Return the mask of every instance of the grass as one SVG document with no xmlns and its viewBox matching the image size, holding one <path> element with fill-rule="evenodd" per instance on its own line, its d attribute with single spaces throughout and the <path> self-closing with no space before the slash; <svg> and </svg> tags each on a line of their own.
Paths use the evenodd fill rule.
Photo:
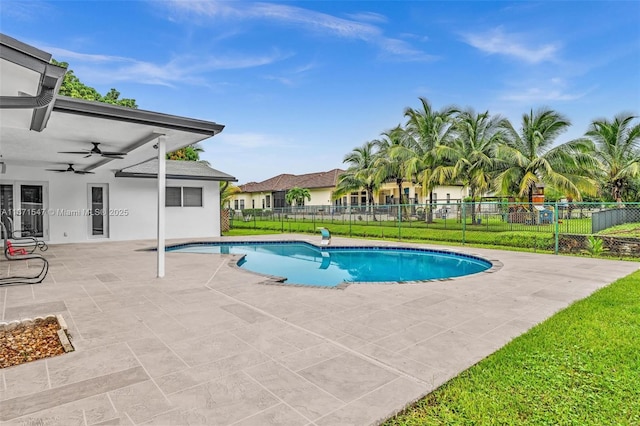
<svg viewBox="0 0 640 426">
<path fill-rule="evenodd" d="M 386 421 L 385 426 L 436 425 L 614 425 L 640 425 L 640 270 L 574 304 L 517 338 L 495 353 L 459 375 L 402 413 Z"/>
<path fill-rule="evenodd" d="M 620 225 L 609 228 L 600 232 L 600 235 L 604 235 L 621 237 L 625 237 L 640 238 L 640 223 L 629 223 Z"/>
<path fill-rule="evenodd" d="M 384 222 L 377 225 L 338 223 L 321 223 L 309 221 L 290 221 L 260 220 L 259 221 L 243 222 L 237 221 L 233 223 L 233 231 L 238 233 L 240 229 L 272 233 L 277 232 L 300 233 L 317 233 L 317 227 L 324 224 L 334 235 L 377 239 L 440 243 L 447 244 L 457 244 L 480 245 L 486 247 L 514 247 L 549 252 L 554 248 L 554 237 L 553 232 L 546 230 L 547 226 L 544 231 L 525 230 L 513 231 L 506 230 L 501 232 L 489 231 L 482 225 L 467 225 L 466 231 L 458 228 L 446 229 L 435 227 L 426 227 L 417 222 L 410 226 L 406 225 L 400 228 L 396 224 L 386 227 Z"/>
</svg>

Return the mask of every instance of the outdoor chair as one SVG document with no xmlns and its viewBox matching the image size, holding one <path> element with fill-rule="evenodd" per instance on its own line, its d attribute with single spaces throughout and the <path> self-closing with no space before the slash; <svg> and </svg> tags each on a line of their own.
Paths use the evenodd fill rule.
<svg viewBox="0 0 640 426">
<path fill-rule="evenodd" d="M 4 225 L 0 220 L 0 225 L 2 229 L 4 242 L 4 256 L 8 262 L 19 261 L 26 261 L 26 267 L 28 270 L 33 263 L 41 263 L 40 270 L 35 274 L 20 274 L 12 275 L 12 268 L 10 264 L 6 264 L 7 276 L 0 276 L 0 286 L 19 284 L 32 284 L 41 283 L 45 278 L 48 272 L 49 265 L 47 259 L 40 254 L 29 252 L 27 248 L 14 245 L 11 240 L 7 238 L 8 234 Z M 0 270 L 5 270 L 4 266 Z"/>
<path fill-rule="evenodd" d="M 47 244 L 43 241 L 33 236 L 23 236 L 24 231 L 19 231 L 21 235 L 20 236 L 16 235 L 18 231 L 15 230 L 12 219 L 8 215 L 4 214 L 1 221 L 2 225 L 3 238 L 14 240 L 12 244 L 16 247 L 23 248 L 32 254 L 38 247 L 41 251 L 46 251 L 48 248 Z M 4 227 L 6 222 L 9 227 Z"/>
</svg>

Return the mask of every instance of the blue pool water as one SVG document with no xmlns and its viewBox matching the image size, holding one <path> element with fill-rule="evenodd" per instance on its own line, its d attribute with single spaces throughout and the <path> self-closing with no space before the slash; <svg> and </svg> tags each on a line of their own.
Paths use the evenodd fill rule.
<svg viewBox="0 0 640 426">
<path fill-rule="evenodd" d="M 302 242 L 287 242 L 269 243 L 265 242 L 247 243 L 238 242 L 234 243 L 202 243 L 173 246 L 165 250 L 175 252 L 233 254 L 246 255 L 238 264 L 243 268 L 254 272 L 286 278 L 286 283 L 333 287 L 345 282 L 372 282 L 433 280 L 473 274 L 489 269 L 493 264 L 478 257 L 426 249 L 367 247 L 319 247 Z"/>
</svg>

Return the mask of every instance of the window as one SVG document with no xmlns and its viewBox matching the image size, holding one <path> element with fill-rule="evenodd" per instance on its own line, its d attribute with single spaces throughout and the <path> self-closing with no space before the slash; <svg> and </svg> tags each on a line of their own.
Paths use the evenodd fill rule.
<svg viewBox="0 0 640 426">
<path fill-rule="evenodd" d="M 202 207 L 203 205 L 202 187 L 166 187 L 166 196 L 165 205 L 168 207 Z"/>
<path fill-rule="evenodd" d="M 245 204 L 244 200 L 240 200 L 240 210 L 244 210 L 245 206 Z"/>
<path fill-rule="evenodd" d="M 166 200 L 165 205 L 168 207 L 181 207 L 181 187 L 166 187 Z"/>
<path fill-rule="evenodd" d="M 358 193 L 356 192 L 350 194 L 350 205 L 355 206 L 359 205 L 358 204 Z"/>
<path fill-rule="evenodd" d="M 265 199 L 262 199 L 262 209 L 265 209 Z"/>
<path fill-rule="evenodd" d="M 255 209 L 255 200 L 252 199 L 252 209 Z"/>
<path fill-rule="evenodd" d="M 271 206 L 271 197 L 270 195 L 266 195 L 265 200 L 266 198 L 266 208 L 270 208 Z"/>
<path fill-rule="evenodd" d="M 183 187 L 183 207 L 203 207 L 202 191 L 202 187 Z"/>
<path fill-rule="evenodd" d="M 109 214 L 108 213 L 109 208 L 108 203 L 108 184 L 89 184 L 88 188 L 89 194 L 89 209 L 90 213 L 89 222 L 89 235 L 96 236 L 108 237 Z"/>
<path fill-rule="evenodd" d="M 239 202 L 238 200 L 234 200 L 234 210 L 238 210 L 239 208 L 238 204 Z"/>
<path fill-rule="evenodd" d="M 451 195 L 452 194 L 448 193 L 446 195 L 446 202 L 449 203 L 451 202 Z"/>
<path fill-rule="evenodd" d="M 432 198 L 434 203 L 437 203 L 438 199 L 438 197 L 437 193 L 433 192 L 432 194 Z"/>
</svg>

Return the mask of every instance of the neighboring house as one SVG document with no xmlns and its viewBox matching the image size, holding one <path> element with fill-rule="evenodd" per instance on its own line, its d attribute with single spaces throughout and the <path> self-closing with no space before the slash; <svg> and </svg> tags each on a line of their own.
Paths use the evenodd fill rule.
<svg viewBox="0 0 640 426">
<path fill-rule="evenodd" d="M 329 171 L 305 174 L 301 175 L 281 174 L 261 182 L 252 182 L 239 186 L 241 192 L 234 195 L 226 207 L 236 210 L 253 209 L 267 209 L 282 208 L 288 206 L 285 199 L 287 191 L 295 187 L 305 188 L 309 190 L 311 196 L 311 200 L 305 200 L 305 205 L 329 205 L 333 203 L 331 197 L 337 183 L 338 176 L 345 171 L 338 169 L 334 169 Z"/>
<path fill-rule="evenodd" d="M 53 243 L 80 242 L 106 240 L 157 239 L 160 247 L 165 238 L 193 238 L 220 236 L 219 181 L 236 181 L 234 177 L 211 168 L 200 162 L 163 161 L 165 153 L 205 140 L 221 132 L 225 126 L 212 122 L 66 97 L 57 94 L 66 70 L 50 63 L 51 55 L 0 33 L 0 210 L 11 217 L 17 229 L 25 229 Z M 159 201 L 166 197 L 166 208 L 159 208 Z M 159 157 L 165 167 L 159 167 Z"/>
<path fill-rule="evenodd" d="M 461 185 L 441 185 L 434 188 L 432 192 L 432 196 L 431 200 L 435 203 L 458 203 L 465 199 L 469 194 L 468 188 Z M 430 201 L 429 194 L 423 195 L 421 186 L 409 183 L 410 182 L 403 182 L 403 202 L 413 204 L 424 204 Z M 398 185 L 394 182 L 388 182 L 383 184 L 377 193 L 376 203 L 380 204 L 397 204 L 399 198 Z"/>
<path fill-rule="evenodd" d="M 236 210 L 255 209 L 270 209 L 287 207 L 285 199 L 286 192 L 294 187 L 308 188 L 311 195 L 311 200 L 305 200 L 305 205 L 312 206 L 366 206 L 367 200 L 367 195 L 365 191 L 353 192 L 335 200 L 331 199 L 340 175 L 344 171 L 340 169 L 334 169 L 327 172 L 310 173 L 302 175 L 281 174 L 261 182 L 252 182 L 239 186 L 241 192 L 233 196 L 226 207 Z M 440 203 L 458 203 L 468 196 L 468 190 L 461 185 L 437 186 L 433 192 L 433 201 Z M 383 184 L 374 196 L 374 203 L 380 205 L 397 204 L 399 197 L 397 184 L 393 181 Z M 429 202 L 429 196 L 423 196 L 419 185 L 404 182 L 403 187 L 404 196 L 403 200 L 412 204 L 423 204 Z"/>
</svg>

